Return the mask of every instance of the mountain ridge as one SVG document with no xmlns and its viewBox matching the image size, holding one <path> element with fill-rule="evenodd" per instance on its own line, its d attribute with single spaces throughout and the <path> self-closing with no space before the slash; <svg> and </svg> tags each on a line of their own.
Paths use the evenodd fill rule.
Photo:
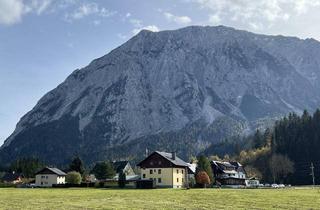
<svg viewBox="0 0 320 210">
<path fill-rule="evenodd" d="M 158 32 L 143 31 L 109 53 L 92 61 L 88 66 L 74 71 L 64 82 L 42 97 L 34 108 L 21 118 L 14 132 L 0 148 L 0 161 L 5 162 L 14 157 L 25 155 L 35 155 L 51 162 L 63 162 L 74 153 L 80 153 L 92 161 L 104 158 L 119 158 L 126 156 L 135 156 L 146 148 L 138 148 L 134 151 L 128 149 L 128 154 L 119 153 L 114 155 L 112 150 L 135 142 L 142 147 L 161 148 L 184 151 L 190 155 L 194 155 L 209 145 L 231 135 L 245 134 L 256 128 L 259 123 L 280 117 L 291 111 L 300 112 L 304 109 L 313 110 L 320 105 L 320 94 L 316 91 L 320 86 L 320 43 L 309 39 L 304 40 L 292 37 L 259 35 L 222 26 L 210 27 L 191 26 L 182 29 Z M 180 136 L 189 139 L 180 132 L 191 126 L 194 130 L 193 137 L 190 152 L 181 142 L 187 143 Z M 61 152 L 60 158 L 53 157 L 51 153 L 58 148 Z M 102 153 L 95 158 L 89 158 L 92 153 Z M 38 148 L 32 148 L 32 143 L 36 144 Z M 224 136 L 219 130 L 225 131 Z M 152 138 L 157 139 L 154 143 Z M 177 140 L 176 144 L 171 142 Z"/>
</svg>

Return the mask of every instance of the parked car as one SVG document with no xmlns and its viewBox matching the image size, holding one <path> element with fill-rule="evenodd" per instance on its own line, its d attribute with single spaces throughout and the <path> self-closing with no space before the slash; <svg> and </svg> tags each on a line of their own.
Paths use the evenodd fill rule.
<svg viewBox="0 0 320 210">
<path fill-rule="evenodd" d="M 264 187 L 264 184 L 259 184 L 258 187 Z"/>
<path fill-rule="evenodd" d="M 271 187 L 271 185 L 267 183 L 266 184 L 265 182 L 264 187 Z"/>
<path fill-rule="evenodd" d="M 285 186 L 286 185 L 282 184 L 277 185 L 280 187 L 278 188 L 285 188 Z"/>
<path fill-rule="evenodd" d="M 279 188 L 279 185 L 274 183 L 274 184 L 271 185 L 272 188 Z"/>
</svg>

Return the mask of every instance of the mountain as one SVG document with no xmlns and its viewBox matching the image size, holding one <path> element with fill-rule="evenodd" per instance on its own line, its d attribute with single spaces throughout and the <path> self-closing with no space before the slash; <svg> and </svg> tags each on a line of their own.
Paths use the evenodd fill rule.
<svg viewBox="0 0 320 210">
<path fill-rule="evenodd" d="M 5 142 L 0 150 L 0 162 L 5 163 L 18 157 L 36 156 L 50 163 L 63 164 L 75 154 L 79 154 L 88 163 L 98 160 L 128 158 L 134 159 L 142 156 L 146 149 L 155 150 L 177 151 L 184 158 L 195 155 L 209 146 L 231 136 L 248 133 L 257 127 L 265 125 L 289 112 L 294 111 L 300 113 L 303 109 L 314 110 L 320 105 L 320 43 L 313 39 L 304 40 L 292 37 L 259 35 L 222 26 L 214 27 L 191 26 L 177 30 L 157 32 L 143 31 L 106 55 L 91 62 L 88 66 L 74 71 L 64 82 L 41 98 L 37 105 L 19 121 L 14 132 Z"/>
</svg>

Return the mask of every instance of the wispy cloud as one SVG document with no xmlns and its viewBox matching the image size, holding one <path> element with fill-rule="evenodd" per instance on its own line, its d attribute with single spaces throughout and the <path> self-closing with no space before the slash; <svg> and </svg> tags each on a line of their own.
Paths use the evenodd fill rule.
<svg viewBox="0 0 320 210">
<path fill-rule="evenodd" d="M 164 12 L 163 14 L 168 21 L 174 22 L 178 24 L 188 24 L 192 22 L 191 18 L 187 16 L 177 16 L 172 14 L 168 12 Z"/>
<path fill-rule="evenodd" d="M 132 33 L 135 35 L 137 34 L 142 30 L 148 30 L 153 32 L 157 32 L 161 30 L 155 25 L 147 25 L 149 26 L 145 26 L 141 28 L 137 28 L 133 29 Z"/>
<path fill-rule="evenodd" d="M 40 15 L 49 8 L 52 3 L 52 0 L 32 0 L 30 5 L 27 7 L 30 7 L 30 9 L 35 11 L 38 15 Z"/>
<path fill-rule="evenodd" d="M 118 12 L 114 11 L 111 11 L 103 7 L 101 9 L 97 3 L 90 2 L 92 3 L 83 3 L 72 12 L 65 15 L 65 17 L 68 22 L 72 22 L 74 20 L 78 20 L 91 15 L 94 15 L 106 18 L 114 15 Z"/>
<path fill-rule="evenodd" d="M 57 1 L 49 0 L 0 0 L 0 24 L 6 25 L 10 25 L 15 24 L 21 21 L 25 15 L 30 14 L 42 15 L 44 13 L 50 9 L 53 10 L 60 7 L 62 4 L 66 6 L 67 5 L 73 4 L 75 0 L 61 0 Z"/>
<path fill-rule="evenodd" d="M 213 25 L 217 25 L 221 23 L 221 19 L 219 15 L 217 14 L 213 14 L 215 15 L 209 15 L 209 19 L 208 22 Z"/>
<path fill-rule="evenodd" d="M 252 28 L 261 28 L 257 25 L 271 25 L 279 21 L 288 21 L 292 17 L 307 13 L 312 8 L 320 6 L 320 0 L 254 0 L 188 0 L 186 1 L 197 3 L 200 7 L 200 8 L 209 10 L 213 14 L 209 16 L 208 23 L 217 23 L 219 19 L 236 22 L 240 22 L 249 26 L 251 25 Z"/>
<path fill-rule="evenodd" d="M 10 25 L 18 22 L 21 21 L 22 16 L 26 13 L 25 6 L 22 1 L 23 0 L 0 0 L 0 24 Z"/>
</svg>

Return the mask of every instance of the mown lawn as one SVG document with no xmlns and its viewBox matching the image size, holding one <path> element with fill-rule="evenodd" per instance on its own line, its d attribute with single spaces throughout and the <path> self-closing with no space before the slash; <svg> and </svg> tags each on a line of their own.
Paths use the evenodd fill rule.
<svg viewBox="0 0 320 210">
<path fill-rule="evenodd" d="M 320 209 L 320 193 L 319 189 L 303 188 L 281 189 L 244 189 L 240 190 L 226 189 L 193 189 L 189 190 L 175 189 L 139 190 L 94 189 L 13 189 L 4 188 L 0 190 L 0 209 L 101 209 Z"/>
</svg>

